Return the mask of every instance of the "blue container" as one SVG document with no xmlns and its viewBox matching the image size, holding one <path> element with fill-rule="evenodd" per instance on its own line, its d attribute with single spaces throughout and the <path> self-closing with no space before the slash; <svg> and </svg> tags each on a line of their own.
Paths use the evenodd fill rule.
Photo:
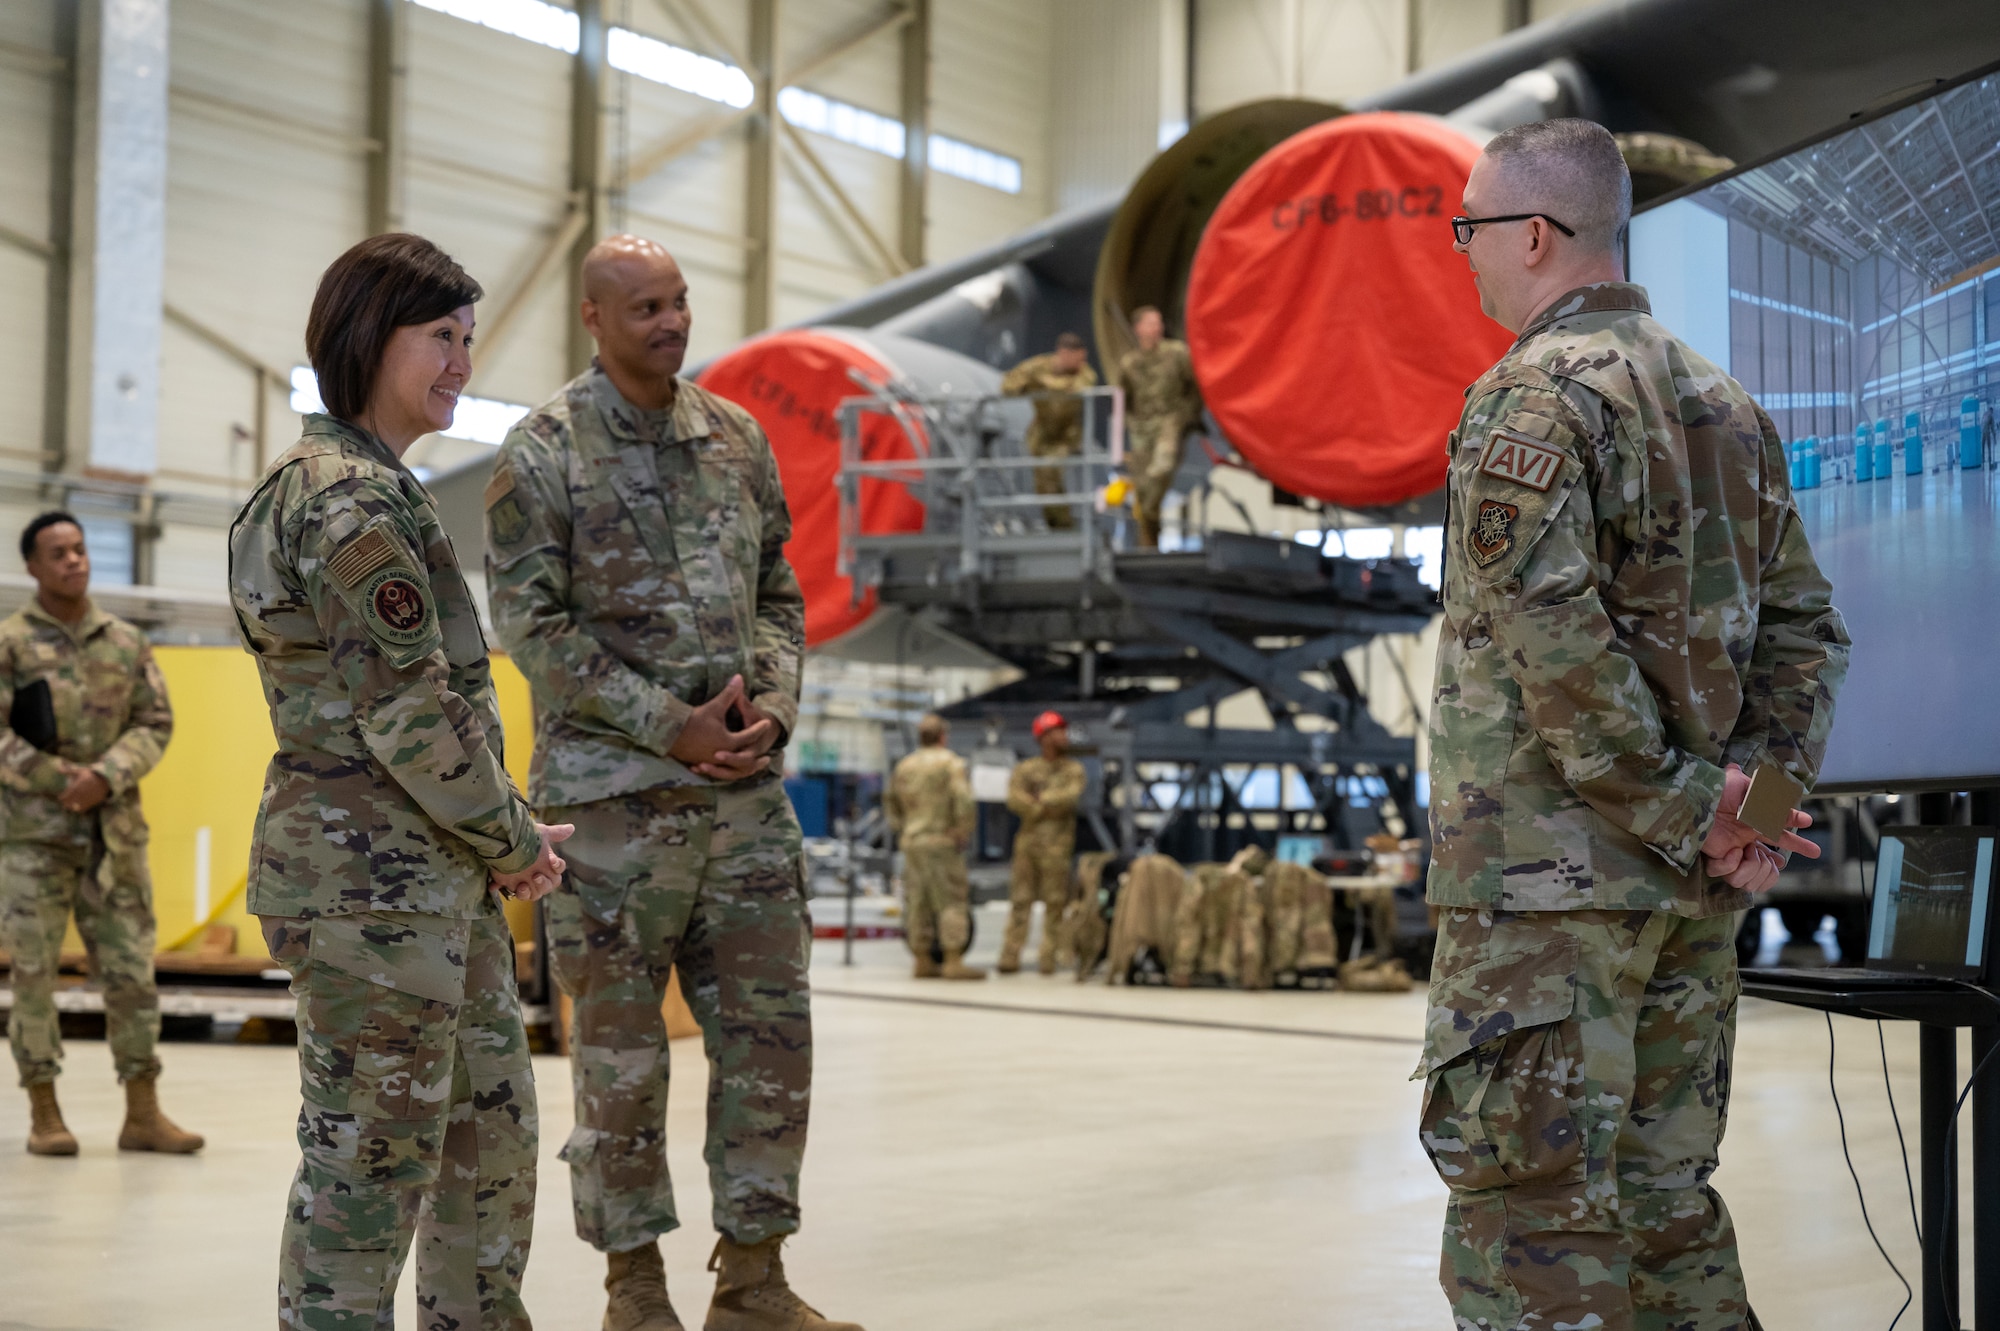
<svg viewBox="0 0 2000 1331">
<path fill-rule="evenodd" d="M 1858 483 L 1872 480 L 1873 471 L 1872 464 L 1873 455 L 1870 426 L 1865 421 L 1857 426 L 1854 434 L 1855 444 L 1855 479 Z"/>
<path fill-rule="evenodd" d="M 1803 455 L 1804 447 L 1803 440 L 1785 444 L 1788 466 L 1789 485 L 1793 490 L 1803 488 Z"/>
<path fill-rule="evenodd" d="M 1803 462 L 1804 482 L 1803 489 L 1817 489 L 1821 483 L 1821 443 L 1816 435 L 1806 440 Z"/>
<path fill-rule="evenodd" d="M 828 777 L 817 775 L 796 775 L 784 777 L 783 786 L 792 803 L 803 834 L 808 837 L 827 837 L 831 831 L 831 783 Z"/>
<path fill-rule="evenodd" d="M 1893 473 L 1893 438 L 1887 418 L 1880 418 L 1875 422 L 1873 467 L 1874 475 L 1879 479 L 1888 479 Z"/>
<path fill-rule="evenodd" d="M 1924 448 L 1921 430 L 1921 416 L 1917 411 L 1910 411 L 1904 417 L 1904 471 L 1906 475 L 1921 475 L 1924 471 Z"/>
<path fill-rule="evenodd" d="M 1977 469 L 1983 465 L 1983 452 L 1980 425 L 1981 401 L 1977 396 L 1968 395 L 1962 400 L 1958 438 L 1958 462 L 1963 469 Z"/>
</svg>

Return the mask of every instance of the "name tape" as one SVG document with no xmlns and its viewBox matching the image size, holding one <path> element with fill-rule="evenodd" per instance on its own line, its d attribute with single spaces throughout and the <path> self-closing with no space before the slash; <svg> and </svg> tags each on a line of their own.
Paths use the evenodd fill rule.
<svg viewBox="0 0 2000 1331">
<path fill-rule="evenodd" d="M 1488 441 L 1480 465 L 1480 473 L 1518 484 L 1545 493 L 1557 478 L 1566 455 L 1560 450 L 1546 443 L 1504 431 L 1495 431 Z"/>
</svg>

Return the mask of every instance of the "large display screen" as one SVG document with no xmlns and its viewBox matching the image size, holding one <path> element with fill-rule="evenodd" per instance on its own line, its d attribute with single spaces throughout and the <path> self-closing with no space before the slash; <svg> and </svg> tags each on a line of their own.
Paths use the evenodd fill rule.
<svg viewBox="0 0 2000 1331">
<path fill-rule="evenodd" d="M 1839 697 L 1820 789 L 1968 786 L 2000 778 L 2000 491 L 2000 447 L 1994 415 L 2000 396 L 2000 70 L 1990 70 L 1769 161 L 1715 179 L 1637 214 L 1630 231 L 1630 273 L 1649 292 L 1656 317 L 1741 382 L 1768 411 L 1786 444 L 1791 483 L 1813 547 L 1854 638 L 1851 672 Z"/>
</svg>

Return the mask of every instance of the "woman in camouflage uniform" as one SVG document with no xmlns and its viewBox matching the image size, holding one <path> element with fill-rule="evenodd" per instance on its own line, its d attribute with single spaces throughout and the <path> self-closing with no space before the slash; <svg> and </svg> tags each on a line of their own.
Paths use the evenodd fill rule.
<svg viewBox="0 0 2000 1331">
<path fill-rule="evenodd" d="M 418 1301 L 425 1328 L 528 1328 L 519 1293 L 531 1232 L 537 1128 L 535 1099 L 508 932 L 494 893 L 534 899 L 556 886 L 565 865 L 552 848 L 570 829 L 538 827 L 502 765 L 502 739 L 487 653 L 474 605 L 430 496 L 399 459 L 416 438 L 449 425 L 466 378 L 477 284 L 428 240 L 385 234 L 355 245 L 326 271 L 313 304 L 305 340 L 329 413 L 307 415 L 302 439 L 275 463 L 231 529 L 229 586 L 244 644 L 257 659 L 279 748 L 268 770 L 252 851 L 248 897 L 273 954 L 294 976 L 304 1105 L 297 1126 L 303 1158 L 290 1192 L 280 1266 L 280 1322 L 303 1331 L 387 1324 L 399 1273 L 417 1237 Z"/>
</svg>

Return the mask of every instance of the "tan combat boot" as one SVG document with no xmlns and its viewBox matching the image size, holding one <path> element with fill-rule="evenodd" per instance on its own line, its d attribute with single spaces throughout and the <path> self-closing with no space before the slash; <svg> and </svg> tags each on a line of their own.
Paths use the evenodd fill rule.
<svg viewBox="0 0 2000 1331">
<path fill-rule="evenodd" d="M 684 1325 L 673 1309 L 667 1294 L 663 1262 L 658 1246 L 655 1241 L 629 1251 L 608 1253 L 608 1271 L 604 1284 L 609 1297 L 601 1331 L 685 1331 Z"/>
<path fill-rule="evenodd" d="M 77 1141 L 67 1128 L 63 1120 L 56 1096 L 54 1081 L 32 1084 L 28 1088 L 31 1105 L 31 1124 L 27 1144 L 28 1153 L 46 1156 L 75 1156 L 79 1149 Z"/>
<path fill-rule="evenodd" d="M 987 974 L 984 969 L 968 965 L 964 962 L 962 953 L 956 953 L 947 957 L 940 972 L 942 978 L 949 980 L 984 980 Z"/>
<path fill-rule="evenodd" d="M 135 1077 L 125 1083 L 127 1111 L 118 1142 L 119 1150 L 185 1154 L 197 1153 L 206 1144 L 203 1137 L 179 1128 L 159 1109 L 156 1076 Z"/>
<path fill-rule="evenodd" d="M 1058 961 L 1052 948 L 1045 947 L 1038 953 L 1037 964 L 1037 971 L 1043 975 L 1054 975 Z"/>
<path fill-rule="evenodd" d="M 785 1236 L 777 1236 L 753 1245 L 739 1245 L 725 1236 L 720 1238 L 708 1265 L 710 1270 L 718 1273 L 717 1288 L 705 1321 L 704 1331 L 864 1331 L 858 1324 L 830 1321 L 806 1304 L 788 1286 L 779 1249 Z"/>
<path fill-rule="evenodd" d="M 997 963 L 996 970 L 998 974 L 1009 975 L 1017 973 L 1020 969 L 1019 954 L 1004 949 Z"/>
<path fill-rule="evenodd" d="M 914 955 L 913 979 L 937 978 L 940 974 L 940 966 L 926 953 Z"/>
</svg>

